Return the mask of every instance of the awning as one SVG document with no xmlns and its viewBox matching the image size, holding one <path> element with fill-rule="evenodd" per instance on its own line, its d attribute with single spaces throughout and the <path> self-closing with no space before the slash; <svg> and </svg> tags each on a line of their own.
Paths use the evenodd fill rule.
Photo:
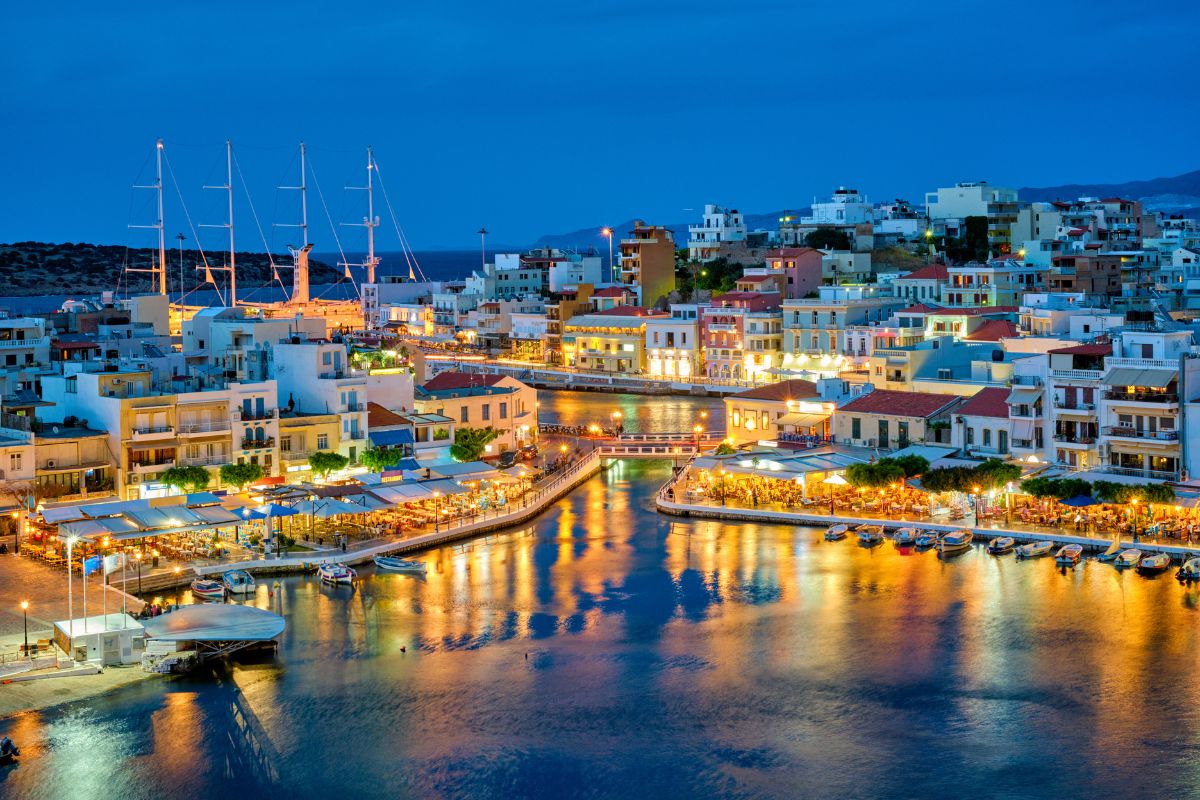
<svg viewBox="0 0 1200 800">
<path fill-rule="evenodd" d="M 1018 386 L 1014 386 L 1005 403 L 1012 404 L 1031 404 L 1037 401 L 1041 397 L 1042 391 L 1042 387 Z"/>
<path fill-rule="evenodd" d="M 1116 386 L 1136 386 L 1154 388 L 1165 388 L 1176 379 L 1177 372 L 1169 369 L 1151 369 L 1117 368 L 1110 371 L 1103 381 L 1105 385 Z"/>
<path fill-rule="evenodd" d="M 1013 431 L 1012 435 L 1014 439 L 1033 441 L 1034 424 L 1034 420 L 1012 419 Z"/>
<path fill-rule="evenodd" d="M 224 524 L 239 523 L 240 519 L 238 515 L 220 506 L 205 506 L 191 509 L 192 512 L 205 522 L 212 524 Z"/>
<path fill-rule="evenodd" d="M 1118 368 L 1110 371 L 1103 381 L 1107 385 L 1124 386 L 1139 385 L 1135 382 L 1142 370 L 1127 368 Z"/>
<path fill-rule="evenodd" d="M 484 462 L 477 461 L 473 462 L 430 465 L 431 472 L 442 477 L 452 477 L 458 479 L 483 479 L 488 478 L 496 474 L 496 469 Z"/>
<path fill-rule="evenodd" d="M 796 427 L 809 428 L 823 426 L 829 419 L 829 415 L 807 413 L 793 412 L 784 415 L 775 421 L 777 426 L 791 425 Z"/>
<path fill-rule="evenodd" d="M 445 496 L 469 493 L 471 489 L 460 484 L 453 480 L 443 479 L 439 480 L 427 481 L 422 484 L 424 487 Z"/>
<path fill-rule="evenodd" d="M 377 446 L 386 446 L 411 445 L 415 443 L 411 429 L 404 429 L 396 429 L 373 431 L 369 431 L 368 435 L 372 443 Z"/>
<path fill-rule="evenodd" d="M 43 520 L 48 523 L 58 523 L 67 522 L 84 519 L 85 515 L 80 507 L 75 506 L 72 507 L 47 508 L 43 510 L 41 515 Z"/>
</svg>

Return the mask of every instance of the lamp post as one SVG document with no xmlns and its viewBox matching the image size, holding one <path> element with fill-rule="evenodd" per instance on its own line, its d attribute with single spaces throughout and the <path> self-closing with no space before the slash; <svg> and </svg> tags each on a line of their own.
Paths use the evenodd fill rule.
<svg viewBox="0 0 1200 800">
<path fill-rule="evenodd" d="M 24 633 L 24 649 L 27 659 L 30 655 L 28 636 L 27 611 L 29 603 L 27 600 L 23 600 L 19 603 L 23 613 Z"/>
<path fill-rule="evenodd" d="M 821 482 L 829 485 L 830 516 L 832 517 L 835 513 L 834 504 L 834 486 L 847 486 L 847 481 L 839 474 L 834 473 Z"/>
<path fill-rule="evenodd" d="M 440 531 L 440 520 L 438 506 L 438 499 L 440 496 L 440 491 L 434 491 L 433 495 L 434 501 L 435 525 L 435 533 Z"/>
<path fill-rule="evenodd" d="M 623 432 L 621 421 L 623 415 L 621 411 L 617 410 L 611 414 L 611 418 L 613 421 L 613 426 L 614 430 L 618 436 Z"/>
<path fill-rule="evenodd" d="M 613 228 L 605 226 L 600 234 L 608 239 L 609 255 L 609 260 L 610 282 L 615 283 L 615 277 L 613 259 Z"/>
<path fill-rule="evenodd" d="M 704 429 L 701 425 L 698 424 L 693 427 L 694 438 L 695 440 L 695 450 L 698 455 L 700 448 L 700 436 Z"/>
<path fill-rule="evenodd" d="M 138 585 L 138 590 L 139 596 L 142 592 L 142 571 L 141 573 L 143 555 L 140 551 L 134 554 L 134 558 L 137 567 Z"/>
<path fill-rule="evenodd" d="M 70 536 L 67 540 L 67 561 L 68 583 L 69 626 L 69 637 L 73 640 L 73 625 L 74 621 L 73 610 L 73 580 L 72 567 L 71 563 L 74 543 L 78 540 L 76 536 Z"/>
<path fill-rule="evenodd" d="M 568 446 L 564 443 L 560 445 L 559 449 L 560 453 L 560 460 L 564 460 L 568 451 Z M 565 463 L 563 466 L 565 467 Z"/>
<path fill-rule="evenodd" d="M 722 466 L 719 470 L 721 485 L 721 494 L 720 492 L 722 506 L 726 506 L 725 480 L 726 469 Z"/>
<path fill-rule="evenodd" d="M 972 493 L 974 500 L 974 527 L 979 527 L 979 500 L 981 488 L 977 485 L 976 485 L 972 487 Z"/>
<path fill-rule="evenodd" d="M 1133 508 L 1131 515 L 1132 531 L 1133 540 L 1135 544 L 1138 542 L 1137 511 L 1139 500 L 1137 497 L 1134 497 L 1129 500 Z"/>
</svg>

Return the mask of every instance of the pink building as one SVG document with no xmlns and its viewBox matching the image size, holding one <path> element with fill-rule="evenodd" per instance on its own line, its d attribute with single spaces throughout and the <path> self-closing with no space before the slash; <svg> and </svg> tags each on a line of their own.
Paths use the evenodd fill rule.
<svg viewBox="0 0 1200 800">
<path fill-rule="evenodd" d="M 783 296 L 787 299 L 798 299 L 806 297 L 817 292 L 822 283 L 822 263 L 823 253 L 818 249 L 807 247 L 787 247 L 767 251 L 764 255 L 767 272 L 779 274 Z"/>
<path fill-rule="evenodd" d="M 711 378 L 725 380 L 766 380 L 767 370 L 778 366 L 782 344 L 782 324 L 781 295 L 776 292 L 749 292 L 739 291 L 713 297 L 712 306 L 702 309 L 700 319 L 706 374 Z"/>
</svg>

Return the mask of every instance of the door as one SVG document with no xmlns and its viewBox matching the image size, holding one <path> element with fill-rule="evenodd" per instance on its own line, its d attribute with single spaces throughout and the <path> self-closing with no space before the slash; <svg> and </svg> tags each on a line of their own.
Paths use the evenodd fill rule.
<svg viewBox="0 0 1200 800">
<path fill-rule="evenodd" d="M 119 634 L 114 633 L 102 635 L 102 645 L 101 662 L 103 666 L 116 665 L 121 664 L 121 657 L 119 643 Z"/>
</svg>

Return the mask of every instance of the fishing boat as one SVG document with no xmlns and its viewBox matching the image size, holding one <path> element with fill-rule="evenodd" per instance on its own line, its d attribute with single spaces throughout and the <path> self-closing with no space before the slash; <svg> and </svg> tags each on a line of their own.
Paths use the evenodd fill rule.
<svg viewBox="0 0 1200 800">
<path fill-rule="evenodd" d="M 408 560 L 398 558 L 382 556 L 374 556 L 374 562 L 379 568 L 393 571 L 414 572 L 418 572 L 422 573 L 426 572 L 426 566 L 424 562 Z"/>
<path fill-rule="evenodd" d="M 880 544 L 884 539 L 883 530 L 882 526 L 869 524 L 865 524 L 857 527 L 855 531 L 860 544 L 871 546 Z"/>
<path fill-rule="evenodd" d="M 938 542 L 943 534 L 937 531 L 923 530 L 915 537 L 915 543 L 918 548 L 926 548 L 935 546 Z"/>
<path fill-rule="evenodd" d="M 895 531 L 893 538 L 894 543 L 898 546 L 910 546 L 914 544 L 919 533 L 918 529 L 910 527 L 904 527 Z"/>
<path fill-rule="evenodd" d="M 19 749 L 9 736 L 4 736 L 0 741 L 0 766 L 5 766 L 17 764 L 20 753 Z"/>
<path fill-rule="evenodd" d="M 943 536 L 938 544 L 939 554 L 945 556 L 956 554 L 969 549 L 973 540 L 973 533 L 970 531 L 956 531 Z"/>
<path fill-rule="evenodd" d="M 1141 559 L 1137 565 L 1137 569 L 1140 574 L 1151 575 L 1162 573 L 1169 568 L 1171 561 L 1170 555 L 1166 553 L 1155 553 Z"/>
<path fill-rule="evenodd" d="M 1195 581 L 1200 580 L 1200 557 L 1192 557 L 1187 559 L 1177 572 L 1175 576 L 1181 580 L 1190 581 Z"/>
<path fill-rule="evenodd" d="M 1121 550 L 1120 539 L 1115 539 L 1106 550 L 1097 557 L 1100 562 L 1111 562 L 1116 560 Z"/>
<path fill-rule="evenodd" d="M 1068 544 L 1060 548 L 1055 558 L 1056 564 L 1063 566 L 1074 566 L 1080 562 L 1083 549 L 1081 544 Z"/>
<path fill-rule="evenodd" d="M 222 582 L 214 580 L 202 579 L 196 579 L 191 584 L 191 591 L 194 596 L 204 599 L 222 599 L 225 597 L 226 587 Z"/>
<path fill-rule="evenodd" d="M 356 576 L 356 572 L 351 568 L 341 564 L 333 563 L 323 563 L 318 568 L 318 573 L 322 582 L 333 584 L 350 584 Z"/>
<path fill-rule="evenodd" d="M 1143 559 L 1143 554 L 1141 550 L 1134 548 L 1129 548 L 1120 552 L 1115 560 L 1115 565 L 1119 567 L 1130 567 L 1135 566 Z"/>
<path fill-rule="evenodd" d="M 1054 543 L 1051 541 L 1041 541 L 1022 545 L 1016 548 L 1016 557 L 1022 559 L 1041 557 L 1047 555 L 1052 551 Z"/>
<path fill-rule="evenodd" d="M 996 537 L 990 540 L 986 548 L 988 553 L 994 555 L 1001 555 L 1012 551 L 1015 546 L 1015 540 L 1011 537 Z"/>
<path fill-rule="evenodd" d="M 825 541 L 837 541 L 846 538 L 850 528 L 844 524 L 837 524 L 829 527 L 824 534 Z"/>
<path fill-rule="evenodd" d="M 222 581 L 226 590 L 231 594 L 238 595 L 246 595 L 253 594 L 255 590 L 256 584 L 255 580 L 251 574 L 244 570 L 231 570 L 226 572 L 222 576 Z"/>
</svg>

